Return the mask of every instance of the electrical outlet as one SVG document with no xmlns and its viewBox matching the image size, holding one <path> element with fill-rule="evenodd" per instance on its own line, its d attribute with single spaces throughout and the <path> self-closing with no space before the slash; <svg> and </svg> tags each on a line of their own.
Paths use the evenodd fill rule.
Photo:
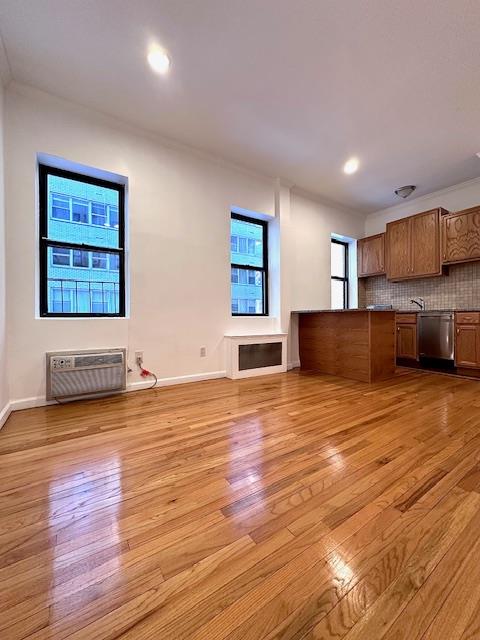
<svg viewBox="0 0 480 640">
<path fill-rule="evenodd" d="M 200 357 L 206 357 L 207 353 L 207 349 L 206 346 L 201 346 L 200 349 Z"/>
<path fill-rule="evenodd" d="M 140 368 L 143 364 L 143 355 L 144 357 L 143 351 L 135 351 L 135 362 Z"/>
</svg>

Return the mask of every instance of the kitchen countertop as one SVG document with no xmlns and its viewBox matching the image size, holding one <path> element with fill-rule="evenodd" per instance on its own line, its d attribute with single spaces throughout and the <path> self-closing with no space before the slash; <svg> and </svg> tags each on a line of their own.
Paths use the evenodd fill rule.
<svg viewBox="0 0 480 640">
<path fill-rule="evenodd" d="M 476 313 L 480 312 L 480 309 L 462 308 L 457 308 L 453 309 L 427 309 L 423 310 L 417 309 L 418 310 L 412 309 L 399 309 L 395 311 L 398 313 L 418 313 L 427 312 L 425 313 L 431 312 L 438 313 L 436 312 L 449 313 L 461 312 L 464 313 Z"/>
<path fill-rule="evenodd" d="M 391 313 L 396 311 L 392 309 L 381 309 L 377 310 L 375 309 L 357 308 L 352 309 L 319 309 L 297 310 L 293 310 L 292 313 L 304 314 L 313 313 L 350 313 L 361 312 L 380 313 L 384 313 L 386 312 Z"/>
<path fill-rule="evenodd" d="M 291 313 L 301 314 L 316 313 L 337 313 L 366 312 L 382 313 L 389 312 L 402 313 L 417 314 L 423 312 L 435 312 L 452 313 L 456 312 L 469 313 L 479 313 L 480 309 L 463 308 L 449 309 L 427 309 L 423 310 L 417 309 L 378 309 L 356 308 L 351 309 L 316 309 L 292 310 Z"/>
</svg>

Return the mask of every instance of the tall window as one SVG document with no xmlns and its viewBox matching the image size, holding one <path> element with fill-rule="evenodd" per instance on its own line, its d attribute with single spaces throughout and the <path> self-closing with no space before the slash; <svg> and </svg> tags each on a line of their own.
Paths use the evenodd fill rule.
<svg viewBox="0 0 480 640">
<path fill-rule="evenodd" d="M 331 309 L 348 309 L 348 293 L 349 289 L 348 268 L 348 243 L 333 239 L 331 241 Z"/>
<path fill-rule="evenodd" d="M 40 222 L 40 316 L 73 316 L 78 317 L 101 316 L 125 316 L 124 204 L 124 189 L 123 185 L 41 165 L 39 171 Z"/>
<path fill-rule="evenodd" d="M 235 214 L 231 214 L 231 307 L 232 315 L 268 315 L 268 266 L 267 237 L 268 227 L 266 222 Z"/>
</svg>

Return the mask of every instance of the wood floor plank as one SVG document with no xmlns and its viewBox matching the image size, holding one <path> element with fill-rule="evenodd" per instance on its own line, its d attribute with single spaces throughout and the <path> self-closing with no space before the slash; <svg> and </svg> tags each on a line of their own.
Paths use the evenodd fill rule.
<svg viewBox="0 0 480 640">
<path fill-rule="evenodd" d="M 480 504 L 479 381 L 401 370 L 390 380 L 369 385 L 322 375 L 297 372 L 236 381 L 215 380 L 60 406 L 52 406 L 13 413 L 0 433 L 0 633 L 12 640 L 149 640 L 153 637 L 165 640 L 299 640 L 303 638 L 387 638 L 394 640 L 431 640 L 447 629 L 458 640 L 472 640 L 479 635 L 480 575 L 469 585 L 465 569 L 480 564 L 475 534 Z M 462 600 L 467 604 L 456 616 Z"/>
<path fill-rule="evenodd" d="M 240 601 L 222 613 L 201 631 L 205 637 L 239 640 L 243 638 L 253 640 L 254 634 L 261 630 L 261 637 L 275 629 L 274 622 L 280 624 L 283 618 L 307 602 L 315 608 L 315 614 L 318 619 L 333 610 L 308 636 L 314 638 L 335 638 L 340 631 L 336 622 L 333 635 L 324 635 L 332 625 L 332 618 L 345 625 L 347 616 L 352 617 L 354 611 L 359 609 L 359 603 L 365 604 L 370 589 L 372 598 L 377 598 L 378 593 L 406 564 L 409 558 L 421 545 L 430 540 L 432 533 L 436 531 L 445 535 L 447 521 L 452 522 L 462 503 L 458 494 L 449 498 L 438 512 L 430 511 L 424 520 L 400 537 L 394 535 L 392 541 L 379 552 L 381 547 L 373 547 L 376 553 L 354 556 L 351 561 L 342 551 L 334 551 L 325 557 L 325 563 L 312 566 L 297 577 L 285 588 L 285 584 L 275 599 L 271 598 L 273 592 L 268 584 L 263 584 L 264 594 L 257 590 L 248 594 L 247 614 L 256 613 L 242 621 L 239 611 Z M 480 501 L 471 499 L 472 506 L 469 515 L 480 507 Z M 305 621 L 305 610 L 296 619 Z M 289 636 L 294 631 L 290 624 L 288 630 Z M 228 622 L 234 627 L 229 630 Z M 312 614 L 313 608 L 307 613 Z"/>
<path fill-rule="evenodd" d="M 449 550 L 432 574 L 425 582 L 395 621 L 388 633 L 388 640 L 420 640 L 441 610 L 443 616 L 453 601 L 462 613 L 463 619 L 462 628 L 468 618 L 464 611 L 463 602 L 458 599 L 458 595 L 469 598 L 477 583 L 480 584 L 480 578 L 476 575 L 472 575 L 470 569 L 477 571 L 480 566 L 480 542 L 478 538 L 478 528 L 480 524 L 480 518 L 477 514 L 468 525 L 464 533 Z M 460 589 L 465 586 L 468 593 L 449 595 L 456 586 Z M 441 631 L 441 635 L 447 635 L 445 625 Z M 468 573 L 468 581 L 464 579 Z M 459 613 L 457 609 L 454 618 Z"/>
</svg>

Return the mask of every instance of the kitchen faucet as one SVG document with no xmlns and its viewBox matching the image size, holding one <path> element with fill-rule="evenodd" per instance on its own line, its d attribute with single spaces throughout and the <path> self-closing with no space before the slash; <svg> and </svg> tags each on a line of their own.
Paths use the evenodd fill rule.
<svg viewBox="0 0 480 640">
<path fill-rule="evenodd" d="M 421 310 L 425 310 L 425 302 L 423 298 L 419 297 L 418 298 L 414 298 L 410 300 L 410 302 L 416 304 Z"/>
</svg>

